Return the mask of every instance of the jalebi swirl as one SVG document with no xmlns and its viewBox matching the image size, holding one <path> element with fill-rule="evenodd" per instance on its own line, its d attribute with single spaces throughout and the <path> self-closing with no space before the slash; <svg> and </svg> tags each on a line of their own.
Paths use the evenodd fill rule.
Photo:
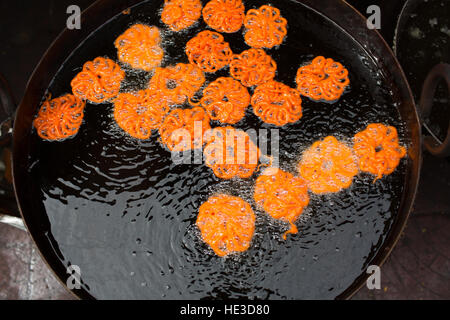
<svg viewBox="0 0 450 320">
<path fill-rule="evenodd" d="M 268 55 L 267 55 L 263 49 L 254 49 L 253 48 L 243 51 L 242 53 L 233 55 L 230 65 L 230 73 L 232 77 L 240 81 L 244 86 L 249 87 L 262 84 L 273 79 L 275 75 L 277 67 L 276 62 Z"/>
<path fill-rule="evenodd" d="M 288 123 L 293 123 L 299 120 L 302 116 L 302 102 L 300 94 L 297 90 L 277 81 L 271 80 L 257 87 L 256 88 L 252 97 L 251 98 L 251 103 L 254 113 L 266 123 L 282 126 Z"/>
<path fill-rule="evenodd" d="M 244 5 L 241 0 L 212 0 L 207 3 L 203 9 L 203 18 L 207 25 L 215 30 L 219 32 L 231 33 L 236 32 L 241 28 L 245 15 L 245 9 Z"/>
<path fill-rule="evenodd" d="M 238 197 L 222 194 L 212 196 L 200 206 L 199 212 L 196 223 L 201 233 L 203 241 L 208 244 L 215 253 L 221 257 L 234 253 L 246 251 L 249 247 L 255 230 L 255 215 L 250 205 L 242 199 Z"/>
<path fill-rule="evenodd" d="M 81 71 L 75 76 L 71 82 L 72 91 L 75 96 L 82 100 L 87 100 L 94 103 L 102 103 L 116 97 L 118 94 L 120 89 L 121 83 L 125 76 L 125 72 L 121 69 L 119 65 L 109 58 L 98 57 L 93 60 L 85 63 Z"/>
<path fill-rule="evenodd" d="M 149 88 L 159 90 L 167 100 L 169 104 L 182 104 L 188 99 L 193 97 L 203 84 L 205 80 L 204 75 L 200 68 L 190 64 L 179 63 L 176 65 L 163 68 L 160 67 L 156 68 L 155 72 L 149 83 Z"/>
<path fill-rule="evenodd" d="M 284 220 L 290 224 L 290 229 L 284 233 L 283 237 L 285 240 L 288 233 L 297 233 L 298 230 L 294 223 L 301 214 L 309 202 L 308 190 L 306 181 L 300 177 L 296 177 L 289 173 L 277 168 L 271 167 L 264 171 L 262 175 L 257 178 L 255 187 L 254 196 L 255 202 L 267 212 L 271 216 L 276 219 Z"/>
<path fill-rule="evenodd" d="M 304 152 L 299 167 L 300 174 L 308 183 L 308 188 L 313 192 L 318 194 L 336 192 L 349 187 L 352 184 L 353 178 L 358 172 L 358 168 L 356 163 L 356 159 L 351 148 L 340 142 L 334 136 L 329 136 L 321 140 L 316 142 L 308 149 Z"/>
<path fill-rule="evenodd" d="M 164 54 L 163 50 L 160 45 L 161 40 L 158 28 L 154 26 L 149 26 L 142 24 L 135 24 L 118 37 L 115 42 L 115 46 L 118 51 L 118 59 L 123 62 L 129 64 L 132 68 L 139 69 L 146 71 L 151 71 L 160 64 Z"/>
<path fill-rule="evenodd" d="M 168 112 L 169 108 L 166 101 L 157 90 L 146 89 L 137 92 L 127 93 L 120 93 L 114 102 L 114 118 L 118 125 L 131 136 L 140 139 L 148 139 L 151 135 L 151 130 L 159 128 L 162 122 L 164 115 Z"/>
<path fill-rule="evenodd" d="M 246 29 L 244 37 L 246 43 L 250 46 L 256 48 L 271 48 L 282 43 L 287 33 L 287 20 L 281 16 L 279 9 L 268 5 L 264 5 L 257 9 L 251 9 L 247 11 L 244 21 L 244 25 Z"/>
<path fill-rule="evenodd" d="M 366 129 L 356 134 L 353 141 L 354 143 L 353 148 L 355 153 L 358 158 L 358 164 L 361 171 L 368 172 L 376 176 L 376 180 L 385 175 L 391 174 L 399 164 L 401 159 L 406 155 L 406 151 L 405 147 L 399 145 L 398 134 L 396 128 L 391 126 L 387 126 L 379 123 L 373 123 L 368 125 Z"/>
<path fill-rule="evenodd" d="M 319 100 L 334 101 L 340 98 L 344 91 L 345 87 L 349 85 L 348 70 L 341 64 L 330 58 L 327 59 L 322 56 L 318 56 L 309 64 L 301 67 L 298 69 L 296 78 L 297 88 L 301 94 L 315 100 Z"/>
<path fill-rule="evenodd" d="M 219 122 L 233 124 L 239 121 L 244 117 L 246 108 L 247 108 L 250 102 L 250 95 L 245 87 L 244 87 L 237 81 L 229 77 L 221 77 L 210 83 L 203 91 L 203 98 L 199 101 L 208 113 L 211 119 L 221 121 Z"/>
<path fill-rule="evenodd" d="M 161 20 L 173 31 L 179 31 L 183 29 L 187 28 L 191 26 L 199 19 L 201 15 L 202 5 L 200 0 L 165 0 L 164 6 L 161 15 Z"/>
<path fill-rule="evenodd" d="M 190 62 L 200 68 L 205 72 L 213 73 L 229 64 L 233 54 L 228 43 L 224 41 L 224 39 L 222 35 L 216 32 L 206 30 L 199 33 L 187 42 L 185 51 Z"/>
<path fill-rule="evenodd" d="M 230 179 L 234 177 L 248 178 L 253 174 L 257 167 L 260 152 L 258 148 L 252 141 L 247 133 L 241 130 L 237 130 L 230 126 L 226 127 L 218 127 L 208 132 L 204 149 L 205 164 L 212 169 L 214 173 L 218 178 L 225 179 Z"/>
<path fill-rule="evenodd" d="M 210 119 L 202 107 L 195 107 L 191 109 L 174 109 L 167 115 L 159 129 L 159 131 L 162 143 L 171 151 L 185 151 L 193 149 L 201 148 L 203 144 L 203 138 L 206 132 L 211 128 L 209 123 Z"/>
<path fill-rule="evenodd" d="M 43 139 L 48 140 L 61 140 L 73 136 L 78 132 L 82 122 L 84 113 L 85 102 L 70 94 L 67 94 L 60 97 L 52 99 L 47 99 L 42 105 L 33 123 L 39 136 Z"/>
</svg>

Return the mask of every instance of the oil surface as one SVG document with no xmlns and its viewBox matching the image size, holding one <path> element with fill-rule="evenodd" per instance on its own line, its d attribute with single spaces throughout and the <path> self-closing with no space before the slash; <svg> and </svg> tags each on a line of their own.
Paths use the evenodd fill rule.
<svg viewBox="0 0 450 320">
<path fill-rule="evenodd" d="M 29 168 L 36 213 L 51 222 L 47 235 L 57 246 L 63 266 L 78 265 L 81 271 L 82 287 L 95 298 L 122 299 L 195 299 L 232 298 L 266 299 L 334 298 L 344 291 L 365 270 L 383 242 L 398 209 L 404 181 L 405 159 L 393 174 L 373 183 L 373 176 L 359 173 L 350 188 L 338 193 L 323 196 L 311 195 L 311 203 L 297 222 L 299 234 L 289 236 L 285 242 L 281 237 L 288 225 L 274 220 L 256 208 L 252 196 L 255 179 L 222 181 L 216 178 L 210 169 L 201 164 L 174 164 L 168 151 L 159 142 L 156 130 L 148 141 L 139 141 L 129 137 L 114 123 L 111 104 L 92 105 L 87 104 L 84 121 L 77 136 L 62 142 L 44 142 L 34 132 Z M 329 21 L 300 4 L 288 1 L 277 1 L 276 5 L 288 22 L 288 35 L 281 47 L 268 50 L 278 65 L 276 80 L 294 87 L 297 68 L 317 55 L 331 57 L 348 67 L 351 85 L 339 101 L 334 104 L 315 102 L 303 97 L 303 117 L 296 123 L 280 128 L 280 167 L 294 174 L 302 152 L 315 141 L 331 134 L 349 143 L 353 135 L 373 121 L 396 126 L 404 144 L 404 129 L 389 87 L 370 57 L 346 34 Z M 186 32 L 172 33 L 159 20 L 160 1 L 148 1 L 132 8 L 130 14 L 121 14 L 96 31 L 72 53 L 55 77 L 49 89 L 54 97 L 70 91 L 70 81 L 86 61 L 102 55 L 117 59 L 113 41 L 129 26 L 137 22 L 158 26 L 163 31 L 164 65 L 187 61 L 183 48 L 187 40 L 206 27 L 202 20 Z M 199 206 L 216 192 L 224 192 L 242 197 L 251 203 L 256 215 L 256 231 L 249 251 L 224 259 L 216 256 L 201 240 L 195 222 Z M 127 80 L 121 91 L 144 88 L 151 74 L 127 70 Z M 248 108 L 245 118 L 235 125 L 241 129 L 272 129 L 277 128 L 263 123 Z M 247 49 L 240 32 L 224 35 L 235 54 Z M 228 74 L 228 69 L 207 76 L 208 82 Z M 261 1 L 245 1 L 246 9 L 261 6 Z"/>
</svg>

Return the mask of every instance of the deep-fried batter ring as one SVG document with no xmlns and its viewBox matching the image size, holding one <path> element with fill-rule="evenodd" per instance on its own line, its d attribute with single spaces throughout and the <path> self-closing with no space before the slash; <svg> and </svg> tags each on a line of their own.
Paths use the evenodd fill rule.
<svg viewBox="0 0 450 320">
<path fill-rule="evenodd" d="M 252 141 L 247 133 L 241 130 L 237 130 L 230 126 L 226 127 L 218 127 L 208 132 L 204 152 L 205 164 L 212 169 L 214 173 L 218 178 L 225 179 L 230 179 L 236 176 L 243 178 L 248 178 L 253 174 L 257 167 L 260 152 L 258 148 Z"/>
<path fill-rule="evenodd" d="M 230 65 L 230 73 L 232 77 L 240 81 L 244 86 L 249 87 L 262 84 L 273 79 L 275 75 L 277 67 L 276 62 L 268 55 L 267 55 L 263 49 L 254 49 L 244 50 L 241 54 L 233 55 Z"/>
<path fill-rule="evenodd" d="M 185 51 L 190 62 L 191 63 L 198 66 L 205 72 L 213 73 L 229 64 L 233 54 L 228 43 L 224 41 L 224 39 L 222 35 L 216 32 L 206 30 L 201 32 L 187 42 Z"/>
<path fill-rule="evenodd" d="M 162 122 L 164 115 L 168 112 L 169 108 L 165 100 L 157 90 L 147 89 L 136 92 L 128 93 L 120 93 L 114 102 L 114 118 L 118 125 L 131 136 L 140 139 L 148 139 L 151 135 L 151 130 L 159 128 Z"/>
<path fill-rule="evenodd" d="M 367 172 L 376 175 L 376 180 L 385 175 L 391 174 L 396 168 L 401 160 L 406 154 L 406 149 L 402 146 L 399 145 L 398 136 L 396 128 L 391 126 L 387 126 L 379 123 L 373 123 L 368 125 L 366 129 L 358 133 L 354 137 L 354 143 L 353 148 L 355 153 L 358 158 L 358 164 L 361 171 Z"/>
<path fill-rule="evenodd" d="M 165 0 L 163 10 L 161 16 L 161 20 L 173 31 L 179 31 L 189 27 L 195 23 L 199 19 L 201 15 L 202 5 L 200 0 Z"/>
<path fill-rule="evenodd" d="M 327 59 L 322 56 L 318 56 L 309 64 L 301 67 L 298 69 L 296 78 L 297 88 L 302 95 L 309 97 L 314 100 L 321 100 L 334 101 L 340 98 L 344 91 L 346 86 L 350 83 L 348 76 L 348 70 L 341 64 L 330 58 Z"/>
<path fill-rule="evenodd" d="M 161 40 L 158 28 L 154 26 L 149 26 L 142 24 L 135 24 L 128 29 L 116 39 L 115 46 L 118 51 L 118 59 L 123 62 L 129 64 L 132 68 L 139 69 L 146 71 L 151 71 L 160 64 L 164 54 L 163 50 L 160 45 Z"/>
<path fill-rule="evenodd" d="M 210 83 L 203 91 L 203 98 L 199 101 L 208 113 L 211 119 L 221 121 L 219 122 L 233 124 L 239 121 L 244 117 L 246 108 L 248 107 L 250 100 L 250 95 L 245 87 L 244 87 L 237 81 L 229 77 L 221 77 Z"/>
<path fill-rule="evenodd" d="M 320 194 L 322 193 L 337 192 L 345 188 L 350 187 L 354 176 L 359 172 L 356 164 L 356 160 L 351 148 L 340 142 L 334 136 L 329 136 L 321 140 L 316 142 L 308 149 L 304 152 L 299 167 L 300 174 L 308 183 L 308 187 L 312 192 Z"/>
<path fill-rule="evenodd" d="M 194 94 L 198 91 L 205 81 L 204 73 L 196 66 L 189 64 L 178 63 L 177 65 L 163 68 L 160 67 L 156 68 L 155 73 L 149 83 L 149 87 L 160 91 L 170 104 L 183 104 L 188 98 L 192 98 Z"/>
<path fill-rule="evenodd" d="M 242 26 L 245 15 L 245 9 L 244 5 L 241 0 L 212 0 L 207 3 L 203 9 L 203 18 L 207 25 L 212 28 L 219 32 L 232 33 L 237 32 Z"/>
<path fill-rule="evenodd" d="M 81 72 L 76 75 L 71 82 L 72 91 L 75 96 L 82 100 L 87 100 L 94 103 L 102 103 L 115 97 L 116 97 L 120 89 L 121 83 L 125 76 L 125 72 L 121 69 L 119 65 L 109 58 L 97 57 L 93 61 L 89 61 L 84 64 Z"/>
<path fill-rule="evenodd" d="M 203 144 L 203 135 L 211 128 L 209 123 L 210 119 L 204 110 L 200 107 L 195 107 L 191 109 L 174 109 L 167 115 L 159 129 L 159 131 L 162 143 L 167 146 L 170 151 L 185 151 L 193 149 L 201 148 Z"/>
<path fill-rule="evenodd" d="M 250 205 L 241 198 L 222 194 L 211 197 L 200 206 L 199 212 L 196 223 L 201 232 L 203 241 L 209 245 L 218 256 L 223 257 L 232 253 L 245 251 L 249 248 L 255 229 L 255 215 Z"/>
<path fill-rule="evenodd" d="M 246 43 L 250 46 L 256 48 L 271 48 L 282 43 L 287 33 L 287 20 L 281 16 L 279 9 L 268 5 L 264 5 L 257 9 L 252 9 L 248 10 L 244 20 L 244 26 L 246 27 L 246 31 L 244 37 Z"/>
<path fill-rule="evenodd" d="M 67 94 L 54 99 L 47 99 L 42 105 L 33 123 L 39 136 L 45 140 L 61 140 L 69 137 L 75 135 L 78 131 L 81 125 L 84 113 L 85 102 L 70 94 Z"/>
<path fill-rule="evenodd" d="M 290 224 L 290 229 L 283 234 L 283 238 L 286 239 L 286 234 L 291 233 L 296 234 L 298 230 L 294 223 L 302 213 L 304 208 L 308 205 L 309 201 L 308 190 L 306 181 L 300 177 L 295 177 L 289 173 L 277 168 L 272 167 L 267 169 L 257 178 L 255 187 L 254 196 L 255 202 L 260 206 L 271 216 L 276 219 L 280 219 L 286 221 Z"/>
<path fill-rule="evenodd" d="M 254 113 L 266 123 L 282 126 L 288 123 L 292 123 L 298 121 L 302 116 L 302 108 L 301 106 L 302 102 L 300 94 L 297 90 L 277 81 L 271 80 L 261 85 L 256 88 L 252 97 L 251 98 L 251 105 L 252 103 Z"/>
</svg>

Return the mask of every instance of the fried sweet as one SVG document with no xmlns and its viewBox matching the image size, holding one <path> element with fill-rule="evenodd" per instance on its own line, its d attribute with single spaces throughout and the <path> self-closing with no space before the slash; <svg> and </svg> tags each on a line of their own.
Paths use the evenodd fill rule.
<svg viewBox="0 0 450 320">
<path fill-rule="evenodd" d="M 264 5 L 257 9 L 251 9 L 247 11 L 244 21 L 244 25 L 246 29 L 244 37 L 246 43 L 253 48 L 271 48 L 282 43 L 287 33 L 287 20 L 281 16 L 279 9 L 268 5 Z"/>
<path fill-rule="evenodd" d="M 395 127 L 386 125 L 379 123 L 372 123 L 367 126 L 367 128 L 355 135 L 353 141 L 353 148 L 358 160 L 359 169 L 364 172 L 368 172 L 376 176 L 376 180 L 380 178 L 384 175 L 388 175 L 392 173 L 400 163 L 400 159 L 406 155 L 406 148 L 399 145 L 398 133 Z"/>
<path fill-rule="evenodd" d="M 221 257 L 234 253 L 246 251 L 249 247 L 255 230 L 255 215 L 250 205 L 241 198 L 223 194 L 219 194 L 211 197 L 200 206 L 199 213 L 196 222 L 196 224 L 200 230 L 203 241 L 207 243 L 216 254 Z"/>
<path fill-rule="evenodd" d="M 277 67 L 276 62 L 262 49 L 254 49 L 252 48 L 244 51 L 240 54 L 234 55 L 230 63 L 230 73 L 232 77 L 240 81 L 244 86 L 248 87 L 257 86 L 274 79 Z"/>
<path fill-rule="evenodd" d="M 182 104 L 188 99 L 193 97 L 203 84 L 205 80 L 203 72 L 196 66 L 189 64 L 178 63 L 177 65 L 163 68 L 160 67 L 156 68 L 155 72 L 149 83 L 149 88 L 160 91 L 167 100 L 169 104 Z"/>
<path fill-rule="evenodd" d="M 148 139 L 151 135 L 151 130 L 159 128 L 162 122 L 164 115 L 168 112 L 169 107 L 166 101 L 157 90 L 146 89 L 137 92 L 125 93 L 120 93 L 114 102 L 114 118 L 119 127 L 129 134 L 131 136 L 140 139 Z"/>
<path fill-rule="evenodd" d="M 84 64 L 81 72 L 76 75 L 71 82 L 71 84 L 73 95 L 82 100 L 87 100 L 93 103 L 102 103 L 116 97 L 118 95 L 121 85 L 122 80 L 125 78 L 125 72 L 121 69 L 119 65 L 109 58 L 97 57 L 93 61 L 89 61 Z"/>
<path fill-rule="evenodd" d="M 208 133 L 204 150 L 205 164 L 212 169 L 214 173 L 218 178 L 225 179 L 230 179 L 234 177 L 249 178 L 257 168 L 258 161 L 260 154 L 258 147 L 252 141 L 247 133 L 229 126 L 227 127 L 219 127 L 215 128 Z"/>
<path fill-rule="evenodd" d="M 281 126 L 298 121 L 302 116 L 302 102 L 300 94 L 297 90 L 277 81 L 271 80 L 257 87 L 256 88 L 251 98 L 251 103 L 254 113 L 265 122 L 273 125 Z"/>
<path fill-rule="evenodd" d="M 219 32 L 232 33 L 237 32 L 242 26 L 245 15 L 245 9 L 244 5 L 241 0 L 212 0 L 207 3 L 203 9 L 203 18 L 207 25 L 215 30 Z"/>
<path fill-rule="evenodd" d="M 200 0 L 165 0 L 164 6 L 161 15 L 161 20 L 173 31 L 178 31 L 182 30 L 191 26 L 199 19 L 201 15 L 202 5 Z"/>
<path fill-rule="evenodd" d="M 296 234 L 298 230 L 294 223 L 301 214 L 309 202 L 308 190 L 306 181 L 300 177 L 296 177 L 289 173 L 277 168 L 272 167 L 267 169 L 257 178 L 255 186 L 254 195 L 255 202 L 267 212 L 273 218 L 285 221 L 290 224 L 290 229 L 283 234 L 283 238 L 286 239 L 287 234 L 291 233 Z"/>
<path fill-rule="evenodd" d="M 337 62 L 330 58 L 325 58 L 322 56 L 318 56 L 309 64 L 301 67 L 298 69 L 296 77 L 297 88 L 302 95 L 317 101 L 318 100 L 334 101 L 340 98 L 344 91 L 346 86 L 350 83 L 348 75 L 348 71 L 341 63 Z"/>
<path fill-rule="evenodd" d="M 208 113 L 211 119 L 221 121 L 219 122 L 233 124 L 239 121 L 244 117 L 246 108 L 247 108 L 250 102 L 250 95 L 245 87 L 244 87 L 237 81 L 229 77 L 220 77 L 208 85 L 203 91 L 203 96 L 200 102 L 202 106 Z"/>
<path fill-rule="evenodd" d="M 139 69 L 146 71 L 150 71 L 159 66 L 164 55 L 164 52 L 160 45 L 161 40 L 158 28 L 154 26 L 149 26 L 142 24 L 135 24 L 118 37 L 115 42 L 115 46 L 118 51 L 118 59 L 122 62 L 129 64 L 132 68 Z"/>
<path fill-rule="evenodd" d="M 190 63 L 195 65 L 202 69 L 203 72 L 213 73 L 229 64 L 233 54 L 228 43 L 224 41 L 224 39 L 222 35 L 216 32 L 206 30 L 199 33 L 187 42 L 185 51 Z"/>
<path fill-rule="evenodd" d="M 308 149 L 304 152 L 299 167 L 300 175 L 307 181 L 309 190 L 318 194 L 336 192 L 349 187 L 352 183 L 354 176 L 358 173 L 358 169 L 352 149 L 332 136 L 328 136 L 322 140 L 317 141 Z"/>
<path fill-rule="evenodd" d="M 52 99 L 47 99 L 40 108 L 36 117 L 33 121 L 33 124 L 39 136 L 45 140 L 61 140 L 73 136 L 78 132 L 82 122 L 84 114 L 85 102 L 71 94 L 67 94 L 60 97 Z"/>
<path fill-rule="evenodd" d="M 171 151 L 185 151 L 193 149 L 201 148 L 203 144 L 203 135 L 211 128 L 209 123 L 210 119 L 204 110 L 200 107 L 195 107 L 191 109 L 174 109 L 167 115 L 159 129 L 159 131 L 162 143 Z"/>
</svg>

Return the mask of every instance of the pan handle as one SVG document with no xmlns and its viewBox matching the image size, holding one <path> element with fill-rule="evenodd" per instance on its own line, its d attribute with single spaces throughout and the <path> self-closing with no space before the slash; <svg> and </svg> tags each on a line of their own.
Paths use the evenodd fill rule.
<svg viewBox="0 0 450 320">
<path fill-rule="evenodd" d="M 433 100 L 438 83 L 443 78 L 446 82 L 448 87 L 448 91 L 450 94 L 450 65 L 442 63 L 434 66 L 427 76 L 424 82 L 421 93 L 420 101 L 418 106 L 420 111 L 423 125 L 431 135 L 424 137 L 424 146 L 430 153 L 438 157 L 445 157 L 450 156 L 450 118 L 449 121 L 449 125 L 447 134 L 445 140 L 441 141 L 423 121 L 430 116 L 433 103 Z"/>
<path fill-rule="evenodd" d="M 0 172 L 2 177 L 0 179 L 0 223 L 4 223 L 18 228 L 26 231 L 26 229 L 20 215 L 14 194 L 12 185 L 11 164 L 12 166 L 11 151 L 13 121 L 13 116 L 16 108 L 16 104 L 11 90 L 5 78 L 0 73 L 0 157 Z"/>
</svg>

